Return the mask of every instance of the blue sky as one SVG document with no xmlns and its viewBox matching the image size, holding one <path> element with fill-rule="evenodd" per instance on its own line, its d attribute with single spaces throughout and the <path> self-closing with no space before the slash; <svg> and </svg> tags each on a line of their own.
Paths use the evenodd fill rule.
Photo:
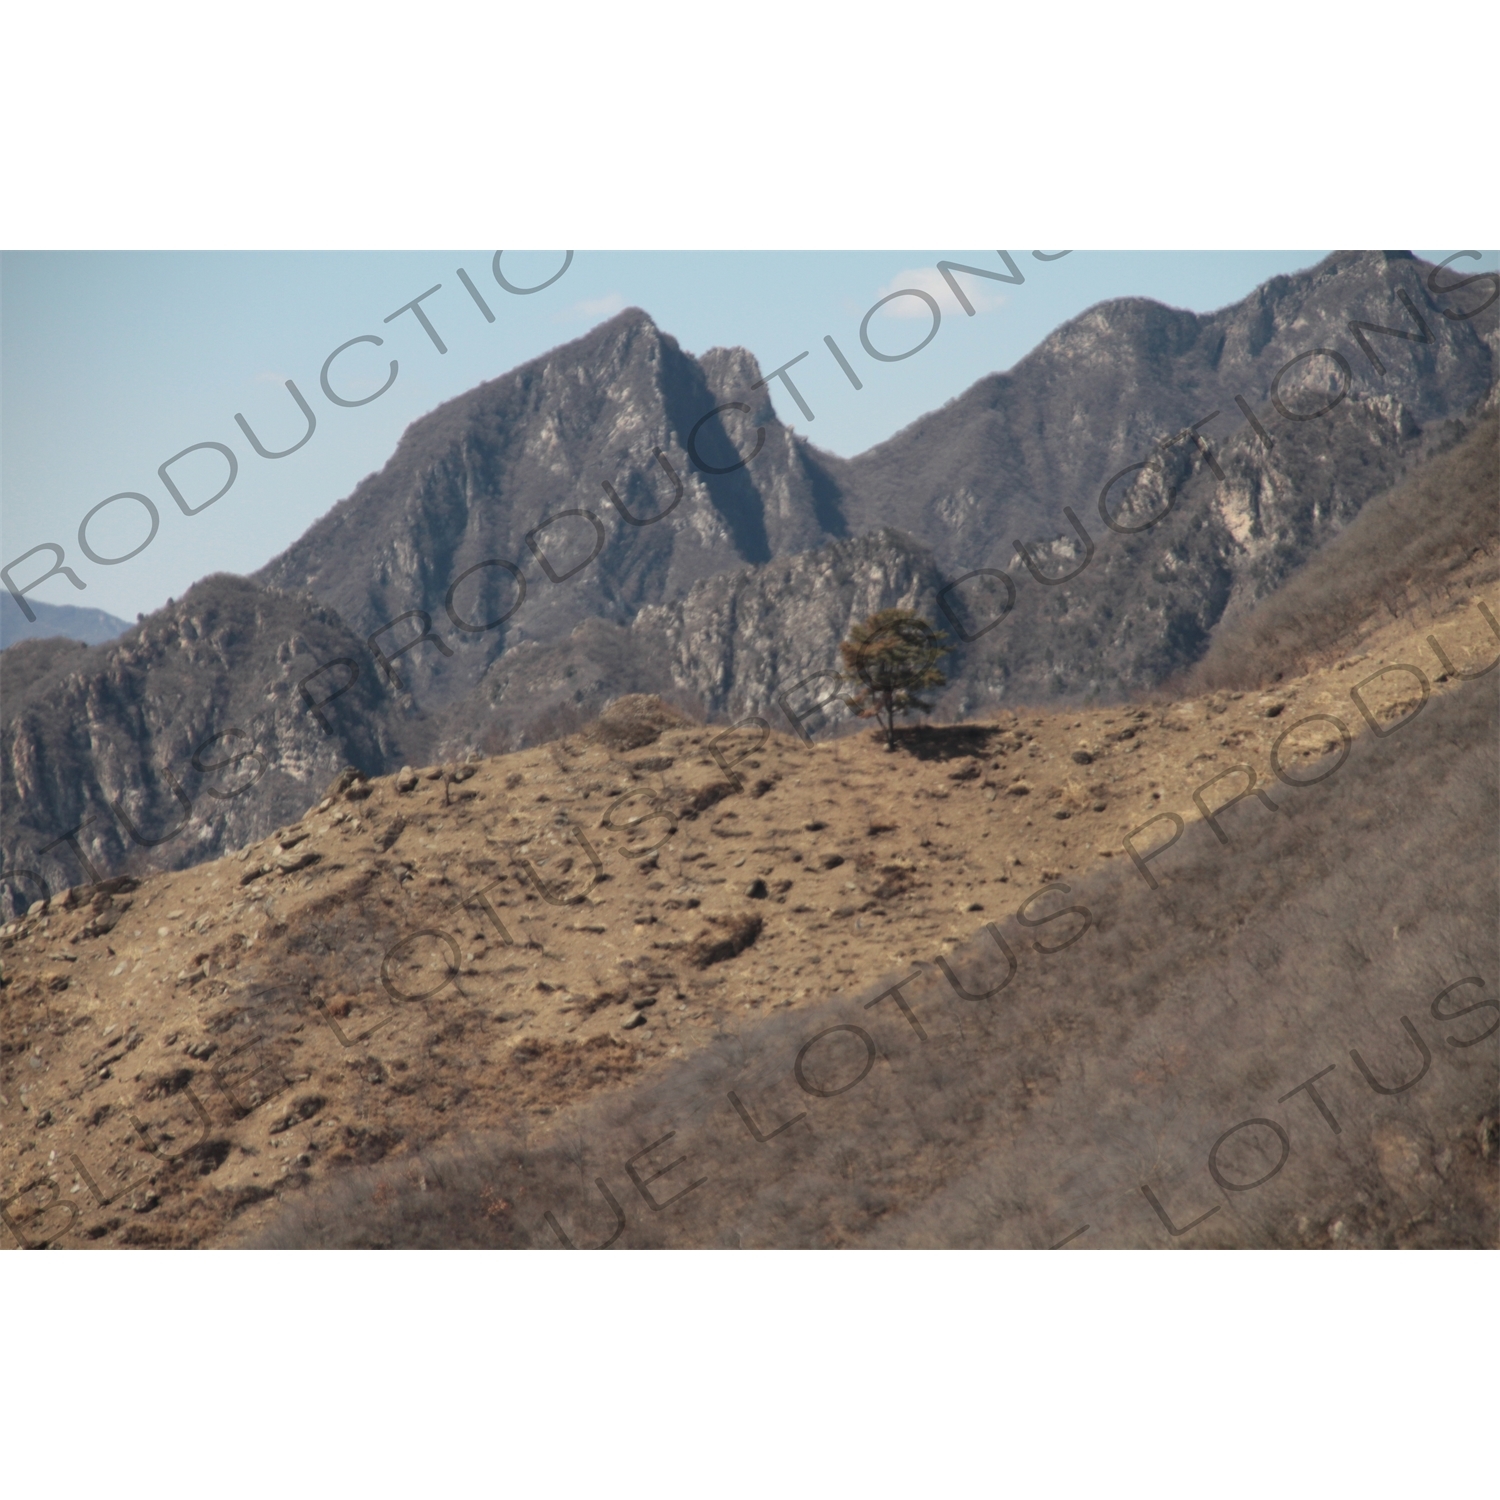
<svg viewBox="0 0 1500 1500">
<path fill-rule="evenodd" d="M 994 250 L 886 252 L 579 252 L 552 286 L 526 297 L 504 291 L 491 273 L 492 252 L 25 252 L 0 256 L 0 545 L 6 563 L 43 541 L 61 544 L 87 590 L 51 578 L 33 597 L 105 609 L 131 620 L 213 571 L 249 572 L 263 564 L 387 459 L 405 426 L 439 403 L 577 336 L 624 306 L 639 305 L 694 354 L 719 344 L 748 346 L 767 371 L 808 350 L 793 375 L 816 417 L 809 423 L 775 382 L 777 412 L 821 446 L 846 455 L 863 450 L 961 392 L 983 374 L 1010 367 L 1057 325 L 1104 298 L 1138 294 L 1203 312 L 1239 299 L 1267 277 L 1314 264 L 1325 252 L 1078 252 L 1050 262 L 1012 251 L 1024 284 L 974 283 L 975 317 L 966 317 L 933 269 L 940 258 L 1003 269 Z M 878 299 L 906 286 L 929 290 L 941 306 L 941 328 L 922 352 L 895 363 L 874 362 L 860 349 L 860 320 Z M 78 552 L 78 524 L 95 504 L 125 490 L 150 495 L 160 514 L 160 533 L 142 554 L 115 567 L 92 564 Z M 188 518 L 171 502 L 156 467 L 193 443 L 222 442 L 239 456 L 238 480 L 221 501 Z M 930 316 L 920 298 L 904 297 L 871 320 L 871 339 L 888 353 L 911 347 L 929 330 Z M 345 396 L 374 392 L 396 358 L 400 372 L 388 392 L 365 407 L 337 408 L 321 394 L 318 372 L 333 348 L 365 333 L 384 338 L 384 346 L 356 345 L 338 363 Z M 145 536 L 145 512 L 127 500 L 111 506 L 88 530 L 96 552 L 127 552 Z M 317 414 L 316 432 L 301 450 L 274 462 L 256 456 L 233 419 L 240 412 L 271 449 L 289 446 L 307 426 L 284 386 L 292 378 Z M 510 252 L 501 270 L 518 287 L 545 281 L 563 265 L 562 253 Z M 223 459 L 201 452 L 180 465 L 183 487 L 196 499 L 222 483 Z M 441 354 L 410 312 L 387 324 L 386 315 L 440 283 L 423 305 L 448 350 Z M 822 337 L 832 335 L 858 369 L 864 388 L 856 392 L 825 351 Z M 487 323 L 455 272 L 462 266 L 496 317 Z M 1496 256 L 1456 263 L 1455 273 L 1495 267 Z M 15 575 L 23 583 L 46 566 L 38 556 Z"/>
</svg>

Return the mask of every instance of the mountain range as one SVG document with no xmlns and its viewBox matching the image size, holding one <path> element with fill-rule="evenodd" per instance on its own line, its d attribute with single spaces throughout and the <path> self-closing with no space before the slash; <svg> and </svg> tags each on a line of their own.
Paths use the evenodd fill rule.
<svg viewBox="0 0 1500 1500">
<path fill-rule="evenodd" d="M 35 600 L 29 601 L 35 620 L 27 619 L 9 592 L 0 593 L 0 651 L 24 639 L 63 637 L 91 644 L 100 644 L 115 638 L 128 629 L 128 622 L 101 610 L 64 605 L 54 605 Z"/>
<path fill-rule="evenodd" d="M 1497 312 L 1442 289 L 1429 266 L 1404 253 L 1341 253 L 1205 316 L 1134 298 L 1103 303 L 1058 328 L 1025 358 L 853 460 L 822 452 L 778 421 L 756 360 L 741 348 L 690 355 L 638 308 L 446 404 L 409 426 L 388 463 L 251 578 L 210 577 L 110 642 L 25 639 L 3 652 L 0 766 L 7 911 L 61 888 L 125 870 L 198 863 L 297 816 L 345 764 L 375 775 L 411 763 L 524 746 L 572 728 L 624 693 L 653 691 L 705 717 L 761 716 L 810 735 L 847 717 L 833 694 L 838 643 L 857 620 L 893 604 L 921 609 L 954 639 L 941 713 L 959 719 L 988 705 L 1103 700 L 1155 687 L 1203 659 L 1218 632 L 1279 589 L 1376 498 L 1462 442 L 1495 404 Z"/>
</svg>

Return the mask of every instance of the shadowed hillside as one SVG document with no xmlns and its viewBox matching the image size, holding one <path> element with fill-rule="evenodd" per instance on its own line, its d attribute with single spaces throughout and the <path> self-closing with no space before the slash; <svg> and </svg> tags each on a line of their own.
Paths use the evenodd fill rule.
<svg viewBox="0 0 1500 1500">
<path fill-rule="evenodd" d="M 190 1246 L 258 1232 L 269 1214 L 385 1160 L 410 1173 L 466 1136 L 516 1133 L 536 1147 L 579 1140 L 579 1111 L 615 1095 L 638 1102 L 703 1057 L 749 1061 L 785 1020 L 836 1032 L 805 1061 L 809 1086 L 830 1089 L 857 1025 L 903 1068 L 895 996 L 864 1009 L 895 981 L 928 1037 L 916 1057 L 941 1059 L 986 1009 L 950 1003 L 943 963 L 976 994 L 999 982 L 982 970 L 998 931 L 1019 966 L 996 1011 L 1034 1021 L 1027 996 L 1041 996 L 1043 1040 L 1070 1046 L 1023 1071 L 1025 1092 L 1083 1088 L 1082 1119 L 1106 1118 L 1148 989 L 1193 1034 L 1215 1023 L 1203 999 L 1247 997 L 1237 954 L 1264 972 L 1272 995 L 1302 995 L 1277 953 L 1337 969 L 1345 938 L 1373 956 L 1389 938 L 1404 963 L 1417 933 L 1494 888 L 1484 809 L 1493 770 L 1447 702 L 1485 687 L 1496 647 L 1481 605 L 1500 606 L 1494 590 L 1440 611 L 1420 603 L 1365 642 L 1365 651 L 1259 694 L 1217 693 L 1147 706 L 1074 709 L 901 729 L 894 758 L 867 733 L 812 744 L 756 725 L 710 727 L 651 698 L 622 698 L 595 723 L 542 747 L 371 778 L 347 768 L 270 836 L 191 868 L 70 888 L 0 927 L 0 1197 L 18 1243 Z M 1342 787 L 1377 747 L 1422 745 L 1446 723 L 1458 769 L 1440 786 L 1410 772 L 1344 796 L 1329 866 L 1277 831 L 1299 806 L 1318 814 L 1319 760 L 1350 753 L 1327 787 Z M 1403 797 L 1432 797 L 1447 864 L 1434 871 L 1426 844 L 1403 866 Z M 786 1054 L 732 1086 L 756 1121 L 784 1100 Z M 1321 957 L 1274 924 L 1320 912 Z M 984 1165 L 957 1136 L 956 1153 L 922 1193 Z M 1184 877 L 1175 863 L 1206 848 L 1234 858 L 1234 881 L 1210 860 Z M 1247 890 L 1265 890 L 1274 919 L 1266 948 L 1253 947 L 1261 917 Z M 1170 892 L 1183 931 L 1136 899 Z M 1237 802 L 1252 770 L 1278 807 Z M 1207 817 L 1218 816 L 1229 846 L 1204 837 Z M 1170 1083 L 1183 1059 L 1159 1037 Z M 981 1097 L 1002 1087 L 980 1068 Z M 1436 640 L 1456 671 L 1438 672 Z"/>
<path fill-rule="evenodd" d="M 1277 786 L 1278 812 L 1245 805 L 1226 818 L 1227 846 L 1199 824 L 1157 866 L 1154 892 L 1126 868 L 1064 887 L 1070 914 L 1040 937 L 1010 922 L 996 930 L 1018 961 L 1013 976 L 989 934 L 952 957 L 950 975 L 919 965 L 896 1008 L 892 974 L 858 996 L 737 1028 L 660 1079 L 553 1119 L 543 1144 L 518 1134 L 475 1141 L 355 1176 L 289 1210 L 254 1241 L 265 1246 L 693 1246 L 1167 1246 L 1495 1246 L 1500 1232 L 1500 1117 L 1496 1111 L 1497 917 L 1497 679 L 1491 676 L 1431 705 L 1396 738 L 1364 738 L 1341 771 L 1300 792 Z"/>
</svg>

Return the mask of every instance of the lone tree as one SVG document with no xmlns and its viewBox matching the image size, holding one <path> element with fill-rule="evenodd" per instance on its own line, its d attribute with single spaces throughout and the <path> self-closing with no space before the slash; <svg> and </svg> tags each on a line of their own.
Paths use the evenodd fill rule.
<svg viewBox="0 0 1500 1500">
<path fill-rule="evenodd" d="M 928 620 L 907 609 L 889 609 L 878 612 L 853 629 L 840 647 L 844 680 L 858 690 L 843 701 L 860 717 L 875 717 L 886 731 L 886 751 L 894 751 L 894 721 L 897 714 L 928 713 L 933 707 L 919 696 L 924 690 L 946 686 L 947 678 L 936 664 L 950 649 L 944 637 Z"/>
</svg>

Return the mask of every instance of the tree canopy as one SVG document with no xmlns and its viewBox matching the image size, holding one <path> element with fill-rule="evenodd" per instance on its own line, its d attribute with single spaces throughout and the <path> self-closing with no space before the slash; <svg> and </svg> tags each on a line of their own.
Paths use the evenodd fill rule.
<svg viewBox="0 0 1500 1500">
<path fill-rule="evenodd" d="M 947 678 L 937 664 L 950 648 L 945 638 L 928 620 L 908 609 L 886 609 L 878 612 L 850 630 L 849 636 L 840 646 L 844 680 L 856 690 L 843 701 L 860 717 L 875 717 L 886 732 L 886 750 L 894 750 L 894 722 L 897 715 L 931 711 L 933 705 L 921 697 L 926 690 L 946 686 Z"/>
</svg>

